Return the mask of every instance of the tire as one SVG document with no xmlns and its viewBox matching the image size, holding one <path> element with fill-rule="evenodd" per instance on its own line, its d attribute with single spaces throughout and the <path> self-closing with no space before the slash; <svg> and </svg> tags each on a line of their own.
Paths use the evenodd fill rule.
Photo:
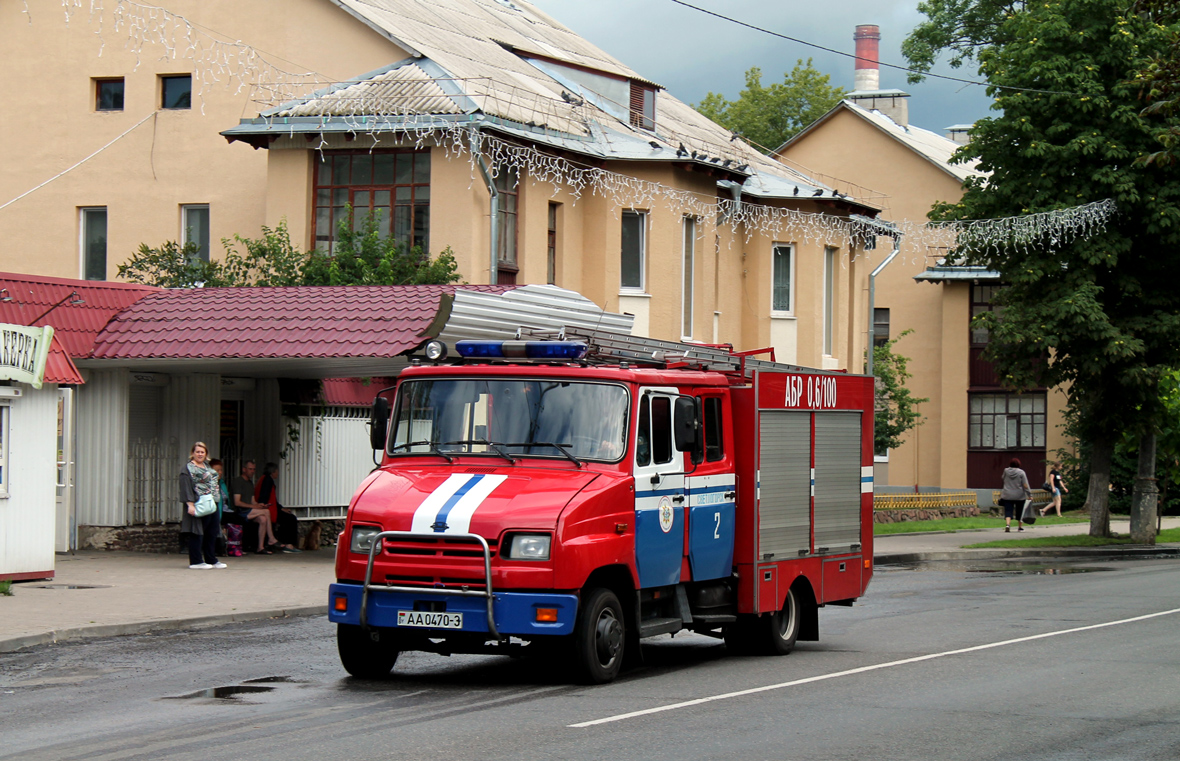
<svg viewBox="0 0 1180 761">
<path fill-rule="evenodd" d="M 594 588 L 583 594 L 573 634 L 574 663 L 579 681 L 588 684 L 603 684 L 614 680 L 619 674 L 625 657 L 627 634 L 622 607 L 616 595 L 608 589 Z"/>
<path fill-rule="evenodd" d="M 388 632 L 377 629 L 365 632 L 357 625 L 337 624 L 337 642 L 340 659 L 343 666 L 350 675 L 359 679 L 376 680 L 388 679 L 399 655 L 393 636 Z"/>
<path fill-rule="evenodd" d="M 764 627 L 764 639 L 768 654 L 775 655 L 786 655 L 793 650 L 799 633 L 800 625 L 800 608 L 797 596 L 792 587 L 788 593 L 782 609 L 762 619 Z"/>
</svg>

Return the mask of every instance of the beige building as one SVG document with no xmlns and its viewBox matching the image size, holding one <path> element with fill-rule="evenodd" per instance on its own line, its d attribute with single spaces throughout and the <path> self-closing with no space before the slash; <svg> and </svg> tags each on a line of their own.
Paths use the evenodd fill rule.
<svg viewBox="0 0 1180 761">
<path fill-rule="evenodd" d="M 876 209 L 767 158 L 527 3 L 502 0 L 293 0 L 244 4 L 217 0 L 169 0 L 161 14 L 119 6 L 121 14 L 147 14 L 137 21 L 108 10 L 74 11 L 66 23 L 57 0 L 30 0 L 28 13 L 18 4 L 0 7 L 0 37 L 12 72 L 2 93 L 31 107 L 4 111 L 1 124 L 22 143 L 0 179 L 0 208 L 0 232 L 10 244 L 0 256 L 0 271 L 107 280 L 138 246 L 193 238 L 208 256 L 221 256 L 220 239 L 286 221 L 298 246 L 330 248 L 346 208 L 381 214 L 383 229 L 434 254 L 450 247 L 467 283 L 552 283 L 581 292 L 603 307 L 636 315 L 636 331 L 663 338 L 732 343 L 740 349 L 774 348 L 779 361 L 860 371 L 867 339 L 866 287 L 870 256 L 860 248 L 865 232 L 852 215 L 874 216 Z M 38 111 L 57 118 L 29 120 Z"/>
<path fill-rule="evenodd" d="M 909 387 L 917 397 L 930 399 L 919 408 L 926 421 L 905 435 L 905 445 L 878 459 L 878 486 L 956 489 L 968 488 L 993 489 L 999 487 L 1001 470 L 1013 456 L 1021 459 L 1034 486 L 1041 484 L 1042 464 L 1048 453 L 1066 444 L 1060 429 L 1064 399 L 1059 392 L 1040 389 L 1019 396 L 1003 390 L 990 364 L 979 357 L 987 344 L 987 331 L 971 330 L 971 317 L 991 308 L 991 297 L 999 283 L 999 274 L 979 268 L 943 266 L 946 249 L 926 248 L 928 240 L 903 241 L 900 255 L 877 277 L 874 323 L 878 343 L 911 331 L 895 345 L 897 352 L 911 359 Z M 980 175 L 973 167 L 951 163 L 952 154 L 966 139 L 967 126 L 950 127 L 943 136 L 908 123 L 907 93 L 876 89 L 876 79 L 871 77 L 867 88 L 859 89 L 775 152 L 777 157 L 796 169 L 853 179 L 860 188 L 849 187 L 848 193 L 871 199 L 883 208 L 879 218 L 897 223 L 903 229 L 917 229 L 936 202 L 958 200 L 965 179 Z"/>
<path fill-rule="evenodd" d="M 6 75 L 0 83 L 0 97 L 13 106 L 0 110 L 0 128 L 10 141 L 0 182 L 0 205 L 52 179 L 48 184 L 0 210 L 0 271 L 94 280 L 115 279 L 117 267 L 143 243 L 154 246 L 191 235 L 215 257 L 221 254 L 220 238 L 239 234 L 256 237 L 265 218 L 266 156 L 243 145 L 229 145 L 216 133 L 245 114 L 257 112 L 256 100 L 269 94 L 259 83 L 269 78 L 293 87 L 302 82 L 337 80 L 405 56 L 404 50 L 338 5 L 326 0 L 291 0 L 241 3 L 228 0 L 167 0 L 168 16 L 131 3 L 98 10 L 75 7 L 67 20 L 60 0 L 0 4 L 0 43 Z M 246 40 L 265 60 L 247 61 L 251 51 L 233 43 Z M 140 41 L 128 34 L 138 24 Z"/>
</svg>

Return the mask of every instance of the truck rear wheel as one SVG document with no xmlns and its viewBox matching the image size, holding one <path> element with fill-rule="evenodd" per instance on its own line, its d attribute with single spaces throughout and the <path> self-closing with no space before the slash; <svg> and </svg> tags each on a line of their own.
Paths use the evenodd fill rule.
<svg viewBox="0 0 1180 761">
<path fill-rule="evenodd" d="M 782 609 L 764 618 L 761 622 L 765 627 L 765 640 L 769 654 L 782 655 L 790 653 L 793 649 L 799 633 L 800 625 L 800 609 L 796 593 L 792 587 L 788 593 Z"/>
<path fill-rule="evenodd" d="M 587 591 L 582 598 L 573 635 L 574 661 L 581 681 L 591 684 L 602 684 L 612 681 L 620 672 L 625 653 L 626 631 L 622 607 L 616 595 L 608 589 L 596 588 Z"/>
<path fill-rule="evenodd" d="M 359 679 L 379 680 L 388 678 L 399 655 L 399 651 L 393 637 L 387 632 L 376 629 L 366 632 L 356 625 L 337 624 L 337 637 L 338 651 L 342 665 L 349 674 Z"/>
</svg>

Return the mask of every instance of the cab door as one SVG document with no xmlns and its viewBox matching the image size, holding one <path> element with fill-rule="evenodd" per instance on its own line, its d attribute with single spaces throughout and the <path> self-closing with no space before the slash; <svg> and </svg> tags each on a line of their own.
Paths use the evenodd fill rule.
<svg viewBox="0 0 1180 761">
<path fill-rule="evenodd" d="M 635 537 L 635 557 L 641 588 L 679 584 L 684 547 L 686 510 L 685 467 L 685 453 L 677 449 L 673 429 L 673 409 L 679 393 L 675 388 L 649 388 L 640 389 L 634 458 L 636 528 Z"/>
</svg>

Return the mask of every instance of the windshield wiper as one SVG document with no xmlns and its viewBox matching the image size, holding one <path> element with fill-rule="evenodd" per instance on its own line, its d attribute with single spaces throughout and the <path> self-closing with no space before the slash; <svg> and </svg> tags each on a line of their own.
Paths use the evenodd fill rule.
<svg viewBox="0 0 1180 761">
<path fill-rule="evenodd" d="M 518 461 L 499 447 L 508 445 L 494 442 L 484 439 L 479 440 L 459 440 L 446 442 L 447 445 L 480 445 L 487 446 L 497 454 L 507 460 L 514 466 Z"/>
<path fill-rule="evenodd" d="M 518 447 L 527 447 L 542 446 L 551 447 L 557 450 L 580 468 L 584 466 L 584 463 L 565 448 L 567 445 L 563 445 L 551 442 L 535 441 L 526 443 L 510 444 L 505 444 L 505 446 Z"/>
<path fill-rule="evenodd" d="M 434 442 L 426 441 L 415 441 L 397 445 L 391 448 L 391 452 L 404 448 L 407 449 L 416 446 L 426 446 L 430 448 L 430 452 L 446 459 L 449 464 L 453 464 L 455 460 L 452 456 L 438 449 Z"/>
</svg>

